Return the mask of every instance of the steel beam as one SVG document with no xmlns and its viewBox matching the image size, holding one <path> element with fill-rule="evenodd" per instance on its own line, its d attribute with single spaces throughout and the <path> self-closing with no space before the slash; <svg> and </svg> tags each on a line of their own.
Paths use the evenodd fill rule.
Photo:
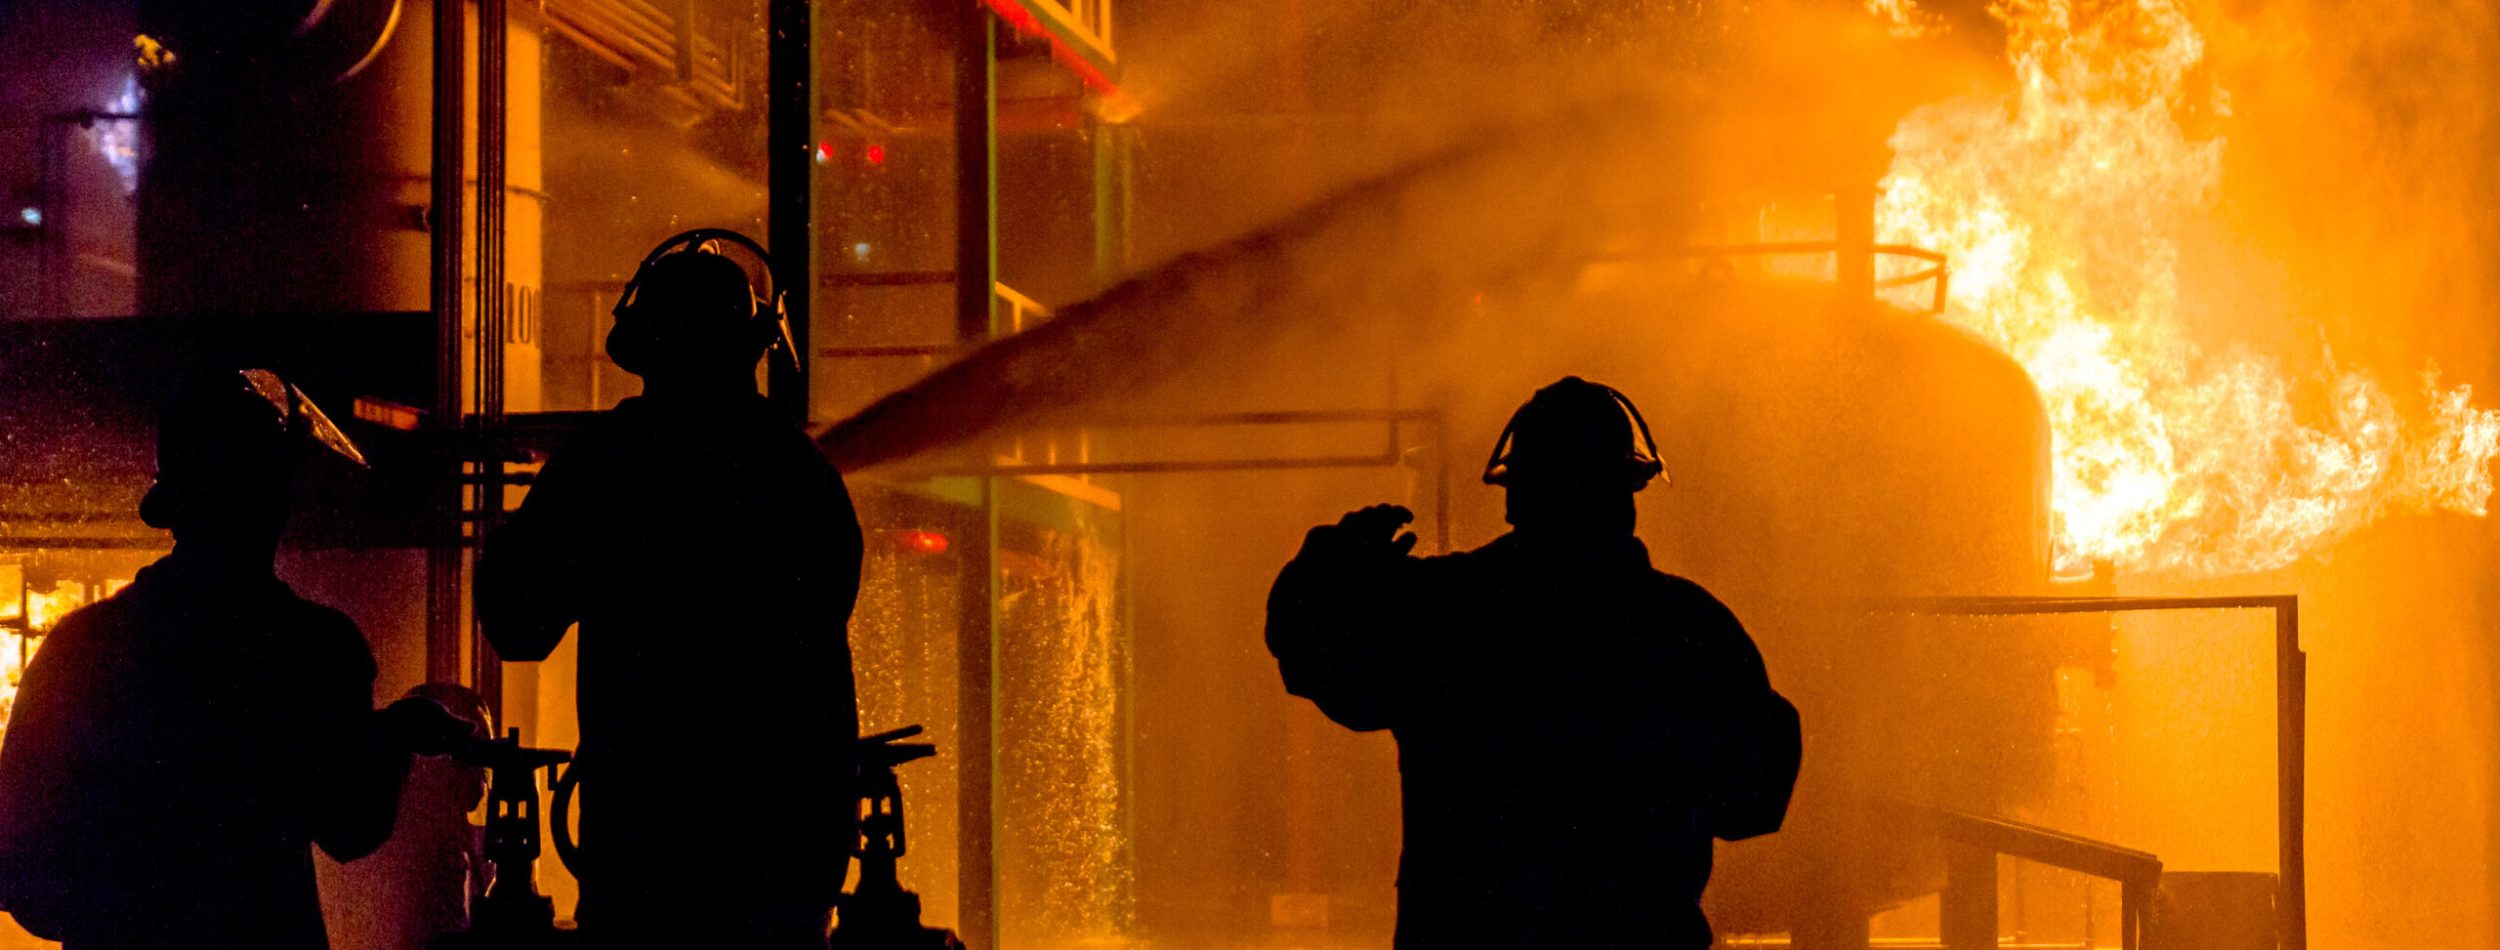
<svg viewBox="0 0 2500 950">
<path fill-rule="evenodd" d="M 429 228 L 431 269 L 429 297 L 436 329 L 434 399 L 429 422 L 443 451 L 428 461 L 440 482 L 427 490 L 433 509 L 428 531 L 434 535 L 427 549 L 426 679 L 436 682 L 455 682 L 461 677 L 463 576 L 460 454 L 451 448 L 458 444 L 462 413 L 461 378 L 462 297 L 466 103 L 464 87 L 466 4 L 457 0 L 433 0 L 432 133 Z"/>
<path fill-rule="evenodd" d="M 958 931 L 972 950 L 995 950 L 999 945 L 996 790 L 996 665 L 999 621 L 997 571 L 998 515 L 994 484 L 984 477 L 975 518 L 978 535 L 965 546 L 958 649 Z M 985 7 L 965 2 L 958 5 L 954 109 L 956 181 L 956 341 L 968 348 L 989 340 L 996 333 L 995 285 L 997 274 L 996 27 Z"/>
<path fill-rule="evenodd" d="M 772 0 L 769 8 L 767 91 L 768 204 L 767 243 L 779 274 L 775 287 L 783 294 L 788 315 L 791 349 L 789 361 L 771 361 L 768 370 L 768 385 L 771 401 L 794 421 L 804 423 L 811 413 L 812 325 L 811 295 L 816 285 L 813 247 L 814 103 L 812 0 Z"/>
</svg>

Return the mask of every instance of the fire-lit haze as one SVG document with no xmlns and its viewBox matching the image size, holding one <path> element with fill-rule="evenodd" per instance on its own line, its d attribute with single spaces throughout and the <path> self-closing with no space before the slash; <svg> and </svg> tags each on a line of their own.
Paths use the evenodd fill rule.
<svg viewBox="0 0 2500 950">
<path fill-rule="evenodd" d="M 1641 407 L 1672 481 L 1637 495 L 1638 533 L 1656 567 L 1702 584 L 1739 616 L 1806 724 L 1805 771 L 1784 831 L 1717 850 L 1708 911 L 1729 947 L 1859 914 L 1879 946 L 1935 945 L 1943 840 L 1863 806 L 1905 804 L 2015 821 L 2160 857 L 2166 881 L 2278 872 L 2297 843 L 2315 948 L 2500 946 L 2500 519 L 2488 518 L 2500 413 L 2500 5 L 2487 0 L 1085 0 L 1117 22 L 1116 108 L 1013 22 L 998 20 L 990 241 L 969 240 L 979 186 L 957 14 L 1032 5 L 692 1 L 696 26 L 749 53 L 739 70 L 689 82 L 676 61 L 570 31 L 614 4 L 553 1 L 512 16 L 506 280 L 530 289 L 528 344 L 460 324 L 455 361 L 503 352 L 514 432 L 534 438 L 638 390 L 602 349 L 616 295 L 651 242 L 682 227 L 729 224 L 773 241 L 765 46 L 772 11 L 812 7 L 817 27 L 810 431 L 849 481 L 870 543 L 849 635 L 864 729 L 921 724 L 938 755 L 902 768 L 911 839 L 900 873 L 932 925 L 996 929 L 995 948 L 1376 949 L 1394 941 L 1403 780 L 1390 734 L 1350 732 L 1283 688 L 1262 634 L 1269 587 L 1311 526 L 1383 501 L 1412 508 L 1422 553 L 1473 548 L 1507 531 L 1505 497 L 1478 468 L 1522 399 L 1566 373 L 1618 386 Z M 0 85 L 0 121 L 159 109 L 147 123 L 63 125 L 77 196 L 40 207 L 36 152 L 24 149 L 0 275 L 1 734 L 25 663 L 61 616 L 116 589 L 171 542 L 132 514 L 154 471 L 143 375 L 197 332 L 325 359 L 320 384 L 361 405 L 427 406 L 435 322 L 427 221 L 429 5 L 417 2 L 373 71 L 224 121 L 164 105 L 180 74 L 131 81 L 133 13 L 182 3 L 0 2 L 0 63 L 76 38 L 83 59 Z M 302 595 L 353 615 L 375 647 L 379 701 L 479 656 L 431 632 L 420 481 L 384 456 L 416 437 L 325 402 L 379 458 L 373 471 L 308 480 L 280 575 Z M 2296 597 L 2306 708 L 2281 719 L 2277 615 L 2256 609 L 1962 619 L 1869 605 L 2039 595 Z M 2121 946 L 2120 885 L 2008 859 L 1999 914 L 2009 946 Z M 576 747 L 577 636 L 542 664 L 503 667 L 500 718 L 533 746 Z M 112 237 L 63 288 L 80 321 L 36 320 L 40 233 Z M 302 160 L 247 168 L 166 146 L 182 139 Z M 743 597 L 751 582 L 690 564 L 682 596 Z M 2282 782 L 2279 723 L 2306 728 L 2299 788 Z M 2179 912 L 2275 925 L 2272 899 Z M 571 914 L 577 882 L 550 856 L 538 881 Z M 953 286 L 986 247 L 997 300 Z M 1858 243 L 1873 237 L 1881 307 L 1867 307 Z M 26 11 L 122 10 L 39 29 Z M 298 177 L 341 205 L 288 205 Z M 688 631 L 689 657 L 731 631 Z"/>
<path fill-rule="evenodd" d="M 1891 141 L 1896 155 L 1878 205 L 1878 238 L 1942 251 L 1953 262 L 1947 318 L 2022 362 L 2042 394 L 2053 429 L 2053 493 L 2057 554 L 2063 567 L 2105 560 L 2121 568 L 2217 575 L 2279 569 L 2391 511 L 2485 513 L 2500 415 L 2475 403 L 2469 386 L 2445 384 L 2433 365 L 2411 378 L 2383 379 L 2338 365 L 2330 352 L 2308 373 L 2245 346 L 2205 344 L 2196 328 L 2275 316 L 2199 307 L 2181 285 L 2214 278 L 2186 262 L 2181 241 L 2216 217 L 2231 99 L 2206 70 L 2204 40 L 2184 10 L 2168 0 L 2099 5 L 2048 0 L 1993 7 L 2006 26 L 2015 88 L 1930 104 L 1904 118 Z M 1904 21 L 1899 4 L 1877 11 Z"/>
</svg>

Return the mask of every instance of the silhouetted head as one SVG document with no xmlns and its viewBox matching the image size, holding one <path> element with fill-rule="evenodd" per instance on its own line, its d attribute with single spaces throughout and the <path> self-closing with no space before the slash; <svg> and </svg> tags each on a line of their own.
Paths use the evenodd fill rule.
<svg viewBox="0 0 2500 950">
<path fill-rule="evenodd" d="M 1646 425 L 1628 399 L 1612 388 L 1573 377 L 1566 377 L 1540 390 L 1514 414 L 1486 467 L 1484 481 L 1507 488 L 1507 521 L 1523 530 L 1569 534 L 1628 535 L 1635 524 L 1632 496 L 1663 473 Z"/>
<path fill-rule="evenodd" d="M 621 368 L 640 376 L 654 389 L 688 385 L 706 388 L 741 387 L 752 392 L 754 367 L 780 333 L 778 322 L 769 318 L 747 270 L 730 257 L 698 247 L 666 254 L 646 265 L 616 312 L 616 323 L 607 339 L 608 354 Z"/>
<path fill-rule="evenodd" d="M 251 552 L 274 551 L 286 520 L 295 474 L 309 452 L 323 448 L 362 466 L 363 455 L 311 400 L 272 372 L 256 369 L 205 375 L 186 383 L 161 414 L 157 439 L 158 470 L 156 481 L 141 502 L 140 517 L 148 525 L 172 531 L 178 544 Z"/>
</svg>

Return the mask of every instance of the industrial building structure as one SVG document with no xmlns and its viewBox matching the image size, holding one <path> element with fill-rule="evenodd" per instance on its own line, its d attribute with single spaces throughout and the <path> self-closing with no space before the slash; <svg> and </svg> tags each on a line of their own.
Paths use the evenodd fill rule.
<svg viewBox="0 0 2500 950">
<path fill-rule="evenodd" d="M 684 227 L 737 227 L 773 248 L 803 361 L 766 388 L 852 474 L 871 550 L 851 631 L 865 729 L 924 724 L 939 757 L 902 775 L 914 809 L 903 881 L 974 947 L 1385 946 L 1394 911 L 1396 765 L 1382 737 L 1340 734 L 1283 694 L 1257 635 L 1261 596 L 1304 525 L 1379 499 L 1415 506 L 1428 547 L 1464 548 L 1501 530 L 1472 466 L 1510 405 L 1563 367 L 1636 393 L 1651 410 L 1676 488 L 1641 499 L 1659 565 L 1724 588 L 1808 721 L 1808 769 L 1788 832 L 1723 851 L 1712 916 L 1734 942 L 1783 933 L 1801 948 L 1930 935 L 1955 948 L 2044 933 L 2068 945 L 2137 946 L 2163 866 L 2115 789 L 2145 754 L 2107 737 L 2113 686 L 2108 622 L 1970 619 L 2032 613 L 2233 606 L 2279 612 L 2253 639 L 2286 688 L 2255 707 L 2282 740 L 2259 834 L 2217 830 L 2259 875 L 2256 912 L 2286 947 L 2301 947 L 2299 628 L 2289 601 L 2105 601 L 2106 579 L 2053 576 L 2045 416 L 2021 366 L 1936 322 L 1952 261 L 1874 239 L 1883 116 L 1850 131 L 1860 148 L 1795 152 L 1755 140 L 1713 174 L 1650 175 L 1624 153 L 1726 146 L 1709 113 L 1522 119 L 1507 136 L 1452 130 L 1459 111 L 1361 116 L 1328 103 L 1362 45 L 1314 40 L 1304 0 L 1249 18 L 1202 1 L 332 0 L 254 15 L 137 0 L 8 8 L 0 39 L 41 83 L 12 95 L 40 132 L 0 226 L 0 417 L 11 441 L 0 474 L 0 617 L 21 660 L 60 612 L 113 591 L 168 542 L 134 518 L 149 477 L 149 405 L 178 370 L 222 358 L 268 364 L 354 416 L 375 470 L 313 485 L 283 570 L 300 591 L 355 615 L 381 657 L 383 695 L 426 680 L 472 683 L 536 746 L 573 743 L 571 647 L 542 664 L 502 664 L 475 634 L 465 590 L 474 545 L 526 493 L 534 467 L 582 418 L 633 393 L 600 349 L 610 306 L 647 245 Z M 1186 81 L 1214 31 L 1264 65 L 1255 83 L 1208 90 Z M 1605 17 L 1558 14 L 1538 27 L 1555 43 L 1606 36 Z M 740 578 L 693 576 L 651 597 L 735 598 Z M 329 869 L 334 897 L 389 885 Z M 553 861 L 540 872 L 564 909 L 573 887 Z M 737 631 L 686 630 L 685 650 Z M 1185 106 L 1158 125 L 1156 94 Z"/>
</svg>

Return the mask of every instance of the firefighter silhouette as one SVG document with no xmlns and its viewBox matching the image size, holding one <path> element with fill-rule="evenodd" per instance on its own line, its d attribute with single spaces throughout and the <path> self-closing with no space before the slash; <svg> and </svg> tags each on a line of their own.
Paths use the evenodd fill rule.
<svg viewBox="0 0 2500 950">
<path fill-rule="evenodd" d="M 593 946 L 820 946 L 853 842 L 852 773 L 858 719 L 847 631 L 863 551 L 860 530 L 842 478 L 799 428 L 757 392 L 754 367 L 769 352 L 787 351 L 777 293 L 756 288 L 772 274 L 760 247 L 731 232 L 704 230 L 671 237 L 644 260 L 619 303 L 608 351 L 619 366 L 642 377 L 645 391 L 597 417 L 549 459 L 518 512 L 486 543 L 475 592 L 486 635 L 505 660 L 540 660 L 578 623 L 580 754 L 568 775 L 579 778 L 579 910 L 582 939 Z"/>
<path fill-rule="evenodd" d="M 50 633 L 22 684 L 0 754 L 0 901 L 28 930 L 78 948 L 207 947 L 325 948 L 310 847 L 346 861 L 373 852 L 389 835 L 415 737 L 442 727 L 450 716 L 429 700 L 409 698 L 378 714 L 371 706 L 376 664 L 360 629 L 344 614 L 300 598 L 272 572 L 297 470 L 324 450 L 360 464 L 356 449 L 302 393 L 265 370 L 213 375 L 186 385 L 160 420 L 157 480 L 140 505 L 145 522 L 172 531 L 175 547 L 114 596 L 70 614 Z"/>
<path fill-rule="evenodd" d="M 1772 689 L 1756 648 L 1731 612 L 1696 583 L 1655 570 L 1635 532 L 1634 494 L 1662 473 L 1654 446 L 1632 403 L 1610 388 L 1569 376 L 1540 391 L 1511 418 L 1483 478 L 1506 489 L 1509 533 L 1474 551 L 1416 559 L 1405 508 L 1375 505 L 1313 530 L 1270 592 L 1266 636 L 1288 689 L 1352 730 L 1391 730 L 1399 746 L 1404 816 L 1396 946 L 1403 950 L 1435 948 L 1708 947 L 1713 937 L 1698 905 L 1711 868 L 1713 841 L 1763 835 L 1779 828 L 1800 761 L 1796 711 Z"/>
</svg>

